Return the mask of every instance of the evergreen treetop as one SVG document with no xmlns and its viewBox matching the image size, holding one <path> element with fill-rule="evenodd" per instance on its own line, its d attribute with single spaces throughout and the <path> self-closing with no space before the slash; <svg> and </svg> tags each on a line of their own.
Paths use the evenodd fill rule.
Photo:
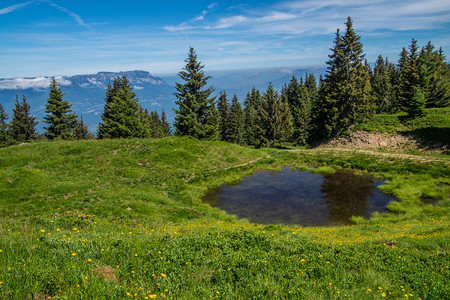
<svg viewBox="0 0 450 300">
<path fill-rule="evenodd" d="M 48 127 L 43 127 L 46 131 L 45 136 L 49 139 L 70 139 L 73 133 L 73 129 L 77 118 L 76 114 L 72 111 L 71 106 L 72 106 L 68 101 L 63 99 L 63 93 L 56 81 L 54 77 L 51 80 L 49 96 L 47 100 L 45 111 L 46 115 L 43 122 L 48 124 Z"/>
<path fill-rule="evenodd" d="M 323 88 L 321 91 L 321 105 L 320 120 L 316 120 L 321 124 L 323 137 L 331 137 L 345 130 L 354 123 L 368 118 L 373 109 L 371 93 L 370 76 L 367 66 L 365 64 L 362 44 L 359 37 L 353 29 L 353 23 L 349 16 L 346 23 L 346 31 L 343 37 L 340 35 L 339 28 L 337 31 L 332 52 L 329 56 L 328 67 Z"/>
<path fill-rule="evenodd" d="M 13 117 L 10 124 L 9 132 L 11 139 L 18 141 L 25 141 L 35 139 L 37 138 L 37 134 L 35 128 L 35 126 L 39 123 L 35 121 L 36 117 L 30 115 L 30 106 L 27 102 L 24 94 L 20 103 L 16 94 L 16 102 L 15 107 L 13 110 Z"/>
<path fill-rule="evenodd" d="M 197 55 L 194 49 L 190 47 L 187 59 L 185 60 L 186 64 L 182 70 L 178 74 L 184 83 L 176 83 L 176 91 L 175 95 L 178 100 L 174 101 L 178 105 L 178 109 L 174 109 L 176 114 L 175 119 L 175 135 L 188 135 L 200 139 L 215 140 L 218 135 L 217 120 L 215 102 L 215 98 L 210 96 L 214 90 L 212 87 L 205 88 L 207 81 L 210 77 L 205 75 L 203 71 L 204 66 L 197 60 Z"/>
<path fill-rule="evenodd" d="M 133 89 L 126 76 L 114 78 L 113 85 L 109 84 L 105 95 L 105 102 L 104 112 L 101 118 L 102 122 L 99 124 L 98 133 L 98 138 L 120 138 L 143 137 L 147 137 L 148 133 L 145 127 L 141 109 Z"/>
</svg>

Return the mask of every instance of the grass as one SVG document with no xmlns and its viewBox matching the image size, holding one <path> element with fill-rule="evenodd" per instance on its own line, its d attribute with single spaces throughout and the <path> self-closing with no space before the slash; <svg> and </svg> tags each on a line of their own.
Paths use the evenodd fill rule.
<svg viewBox="0 0 450 300">
<path fill-rule="evenodd" d="M 429 128 L 448 128 L 450 123 L 450 107 L 445 108 L 438 108 L 426 109 L 423 117 L 409 120 L 405 118 L 407 114 L 403 112 L 401 112 L 394 114 L 381 114 L 373 115 L 370 121 L 356 125 L 355 130 L 373 131 L 387 133 L 405 132 Z"/>
<path fill-rule="evenodd" d="M 5 299 L 164 299 L 419 299 L 445 299 L 450 293 L 450 289 L 446 283 L 449 277 L 449 168 L 445 155 L 435 155 L 440 161 L 415 161 L 349 152 L 301 150 L 251 149 L 220 142 L 201 142 L 187 138 L 170 137 L 156 140 L 111 140 L 40 142 L 0 149 L 0 296 Z M 202 203 L 199 199 L 209 188 L 225 183 L 236 182 L 259 169 L 279 169 L 285 165 L 306 169 L 313 164 L 323 171 L 352 167 L 359 172 L 370 172 L 387 180 L 383 190 L 397 196 L 401 201 L 390 204 L 391 213 L 374 215 L 370 220 L 354 218 L 355 225 L 338 227 L 309 227 L 251 224 Z"/>
</svg>

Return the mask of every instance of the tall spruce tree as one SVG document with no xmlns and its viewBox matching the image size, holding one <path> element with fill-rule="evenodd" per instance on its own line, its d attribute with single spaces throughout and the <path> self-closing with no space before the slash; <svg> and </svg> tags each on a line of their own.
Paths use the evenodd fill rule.
<svg viewBox="0 0 450 300">
<path fill-rule="evenodd" d="M 35 128 L 35 126 L 39 123 L 35 121 L 36 117 L 30 115 L 30 106 L 27 102 L 24 94 L 20 103 L 16 94 L 16 100 L 15 107 L 13 110 L 13 117 L 10 124 L 9 129 L 9 133 L 12 140 L 19 141 L 25 141 L 35 139 L 37 138 L 37 134 Z"/>
<path fill-rule="evenodd" d="M 274 89 L 272 83 L 269 83 L 268 87 L 262 98 L 263 100 L 263 104 L 260 110 L 261 117 L 262 123 L 262 127 L 264 131 L 265 144 L 269 145 L 273 145 L 276 137 L 279 124 L 277 117 L 277 111 L 278 93 Z"/>
<path fill-rule="evenodd" d="M 230 140 L 228 134 L 229 121 L 230 109 L 227 97 L 226 91 L 222 91 L 219 96 L 217 105 L 218 115 L 218 129 L 219 139 L 223 141 L 228 141 Z"/>
<path fill-rule="evenodd" d="M 321 115 L 322 133 L 324 137 L 329 137 L 334 136 L 345 130 L 357 122 L 367 119 L 374 108 L 371 95 L 370 75 L 364 61 L 363 47 L 359 36 L 354 32 L 352 20 L 349 16 L 346 23 L 346 32 L 342 37 L 338 28 L 331 55 L 329 55 L 328 67 L 322 92 L 321 109 Z"/>
<path fill-rule="evenodd" d="M 290 107 L 290 111 L 292 115 L 293 133 L 293 137 L 294 143 L 302 145 L 306 142 L 306 136 L 307 126 L 306 127 L 307 118 L 306 120 L 307 112 L 306 99 L 304 99 L 305 93 L 304 94 L 303 80 L 298 81 L 294 75 L 286 88 L 285 94 Z"/>
<path fill-rule="evenodd" d="M 243 136 L 245 144 L 260 147 L 264 144 L 265 141 L 263 128 L 262 127 L 262 122 L 260 113 L 259 113 L 262 108 L 262 97 L 260 93 L 256 88 L 252 88 L 251 92 L 247 93 L 247 95 L 244 101 L 244 131 Z"/>
<path fill-rule="evenodd" d="M 88 126 L 84 121 L 84 120 L 82 116 L 80 116 L 79 119 L 76 120 L 73 132 L 73 135 L 74 139 L 79 140 L 93 139 L 95 137 L 94 136 L 91 132 L 90 134 Z"/>
<path fill-rule="evenodd" d="M 286 85 L 282 90 L 276 106 L 277 116 L 278 130 L 277 130 L 275 139 L 277 143 L 283 144 L 288 143 L 292 141 L 293 134 L 294 132 L 292 124 L 292 117 L 287 95 L 286 91 L 287 91 Z"/>
<path fill-rule="evenodd" d="M 423 115 L 426 101 L 424 93 L 421 84 L 420 70 L 418 52 L 417 40 L 412 39 L 408 53 L 404 48 L 401 54 L 399 62 L 398 77 L 398 97 L 402 108 L 408 115 L 411 118 L 417 117 Z"/>
<path fill-rule="evenodd" d="M 166 137 L 171 135 L 171 126 L 167 118 L 167 116 L 164 110 L 165 109 L 162 109 L 161 116 L 162 137 Z"/>
<path fill-rule="evenodd" d="M 450 71 L 446 62 L 442 49 L 436 50 L 431 41 L 420 51 L 419 58 L 419 68 L 421 85 L 426 101 L 426 107 L 447 107 L 450 103 Z"/>
<path fill-rule="evenodd" d="M 194 49 L 190 47 L 185 67 L 178 74 L 184 82 L 184 84 L 176 83 L 176 91 L 175 95 L 178 100 L 174 101 L 178 105 L 178 109 L 174 109 L 176 114 L 175 119 L 175 134 L 182 136 L 187 135 L 199 139 L 213 140 L 218 138 L 218 134 L 217 113 L 215 103 L 215 97 L 210 97 L 213 91 L 212 87 L 205 88 L 207 81 L 210 77 L 205 75 L 203 71 L 204 66 L 197 60 L 197 55 Z"/>
<path fill-rule="evenodd" d="M 244 113 L 242 107 L 240 103 L 236 94 L 235 94 L 232 99 L 229 112 L 228 118 L 228 122 L 227 133 L 228 141 L 232 143 L 239 144 L 243 143 L 243 135 Z"/>
<path fill-rule="evenodd" d="M 76 114 L 72 111 L 71 106 L 72 106 L 68 101 L 63 99 L 63 93 L 56 81 L 54 76 L 51 81 L 50 87 L 49 98 L 48 96 L 46 107 L 44 111 L 47 114 L 44 118 L 43 122 L 48 124 L 48 127 L 43 127 L 46 131 L 45 136 L 49 139 L 68 139 L 72 138 L 74 126 L 77 118 Z"/>
<path fill-rule="evenodd" d="M 376 105 L 376 113 L 383 113 L 392 112 L 394 107 L 395 96 L 394 92 L 393 83 L 393 74 L 391 64 L 386 57 L 386 59 L 379 55 L 376 62 L 373 70 L 373 74 L 371 82 L 374 98 Z"/>
<path fill-rule="evenodd" d="M 8 138 L 8 123 L 5 121 L 8 119 L 8 115 L 5 111 L 1 103 L 0 104 L 0 144 L 6 142 Z"/>
<path fill-rule="evenodd" d="M 146 129 L 143 120 L 141 107 L 130 83 L 125 75 L 124 76 L 115 78 L 112 85 L 110 83 L 108 86 L 105 97 L 105 104 L 104 111 L 101 117 L 101 122 L 98 128 L 98 138 L 117 138 L 148 137 L 149 133 Z"/>
</svg>

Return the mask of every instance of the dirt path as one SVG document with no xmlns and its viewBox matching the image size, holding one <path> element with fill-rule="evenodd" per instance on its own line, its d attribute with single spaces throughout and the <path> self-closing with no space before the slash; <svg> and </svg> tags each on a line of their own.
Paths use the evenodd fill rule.
<svg viewBox="0 0 450 300">
<path fill-rule="evenodd" d="M 358 149 L 335 147 L 321 147 L 317 148 L 304 150 L 299 149 L 289 150 L 286 151 L 315 153 L 320 152 L 346 152 L 359 153 L 377 156 L 383 157 L 387 157 L 407 159 L 423 162 L 442 162 L 445 164 L 450 164 L 450 158 L 444 157 L 439 157 L 423 154 L 425 155 L 417 155 L 401 153 L 397 153 L 383 152 L 372 150 L 362 149 Z"/>
</svg>

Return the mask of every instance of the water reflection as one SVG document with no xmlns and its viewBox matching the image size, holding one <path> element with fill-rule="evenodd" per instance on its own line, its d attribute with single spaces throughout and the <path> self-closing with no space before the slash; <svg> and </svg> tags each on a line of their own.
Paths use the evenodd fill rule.
<svg viewBox="0 0 450 300">
<path fill-rule="evenodd" d="M 251 176 L 244 178 L 240 184 L 232 185 L 225 185 L 211 190 L 203 197 L 203 201 L 237 216 L 248 219 L 252 222 L 264 224 L 296 224 L 306 226 L 317 226 L 341 224 L 348 224 L 349 219 L 352 215 L 367 217 L 374 211 L 385 212 L 385 207 L 388 202 L 396 199 L 391 196 L 382 193 L 376 188 L 383 182 L 367 175 L 356 175 L 348 171 L 339 171 L 333 174 L 313 174 L 306 171 L 290 170 L 289 166 L 278 172 L 264 171 L 258 172 Z"/>
</svg>

